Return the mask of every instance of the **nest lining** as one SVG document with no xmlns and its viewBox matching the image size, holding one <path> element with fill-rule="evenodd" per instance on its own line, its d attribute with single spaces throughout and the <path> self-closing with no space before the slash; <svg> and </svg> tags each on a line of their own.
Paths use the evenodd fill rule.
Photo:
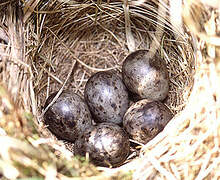
<svg viewBox="0 0 220 180">
<path fill-rule="evenodd" d="M 128 47 L 126 40 L 124 17 L 122 3 L 118 2 L 114 5 L 104 3 L 99 6 L 102 11 L 97 13 L 96 4 L 80 4 L 80 6 L 85 7 L 90 5 L 89 10 L 85 9 L 78 9 L 78 13 L 69 15 L 70 12 L 74 12 L 76 5 L 67 7 L 68 12 L 65 12 L 46 15 L 42 22 L 38 22 L 39 24 L 44 23 L 41 32 L 38 53 L 35 54 L 34 59 L 33 66 L 35 78 L 35 92 L 39 100 L 38 107 L 43 105 L 47 96 L 52 92 L 61 88 L 66 78 L 72 64 L 75 60 L 77 61 L 73 69 L 73 71 L 65 87 L 66 89 L 70 89 L 83 95 L 83 90 L 86 82 L 91 74 L 100 70 L 116 69 L 121 70 L 122 62 L 129 53 Z M 176 40 L 173 32 L 165 30 L 159 51 L 164 60 L 166 61 L 171 83 L 169 97 L 165 102 L 175 114 L 182 110 L 187 99 L 189 90 L 192 85 L 192 70 L 191 65 L 193 58 L 191 46 L 187 39 L 182 39 Z M 151 22 L 140 18 L 138 12 L 131 8 L 131 21 L 133 25 L 131 26 L 132 34 L 135 40 L 136 49 L 150 49 L 151 42 L 155 36 L 155 31 L 156 27 Z M 51 9 L 44 9 L 45 12 L 55 11 L 57 7 L 51 7 Z M 111 8 L 109 11 L 109 6 L 118 10 L 117 15 Z M 116 16 L 114 19 L 110 16 Z M 59 7 L 57 11 L 62 8 Z"/>
</svg>

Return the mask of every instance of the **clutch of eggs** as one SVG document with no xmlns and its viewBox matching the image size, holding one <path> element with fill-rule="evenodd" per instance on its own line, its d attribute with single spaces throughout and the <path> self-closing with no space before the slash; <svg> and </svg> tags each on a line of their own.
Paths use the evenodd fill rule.
<svg viewBox="0 0 220 180">
<path fill-rule="evenodd" d="M 86 84 L 84 92 L 84 99 L 75 93 L 68 91 L 63 91 L 56 101 L 52 104 L 44 115 L 44 121 L 50 131 L 59 138 L 75 143 L 74 148 L 75 154 L 84 156 L 87 152 L 92 162 L 98 165 L 105 166 L 117 166 L 123 163 L 126 159 L 129 153 L 130 144 L 129 141 L 129 136 L 133 139 L 144 144 L 148 142 L 156 136 L 162 130 L 172 117 L 172 113 L 163 103 L 159 102 L 167 97 L 169 86 L 169 80 L 165 62 L 156 54 L 150 58 L 147 50 L 139 50 L 128 55 L 124 62 L 122 68 L 122 77 L 114 71 L 108 71 L 96 73 L 90 77 Z M 56 91 L 47 98 L 44 109 L 52 102 L 57 93 Z M 130 101 L 129 96 L 139 100 L 129 108 Z M 95 125 L 92 124 L 92 117 L 97 124 Z"/>
</svg>

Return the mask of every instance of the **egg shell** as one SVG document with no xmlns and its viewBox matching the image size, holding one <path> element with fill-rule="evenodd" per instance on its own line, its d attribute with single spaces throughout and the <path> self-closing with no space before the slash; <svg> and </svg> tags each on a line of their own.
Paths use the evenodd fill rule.
<svg viewBox="0 0 220 180">
<path fill-rule="evenodd" d="M 83 133 L 86 129 L 92 126 L 92 120 L 90 112 L 87 105 L 84 101 L 78 94 L 68 91 L 63 91 L 54 104 L 53 103 L 45 113 L 44 116 L 44 121 L 50 131 L 60 139 L 68 140 L 72 142 L 74 142 L 79 135 Z M 52 94 L 47 98 L 44 108 L 45 108 L 51 103 L 55 96 L 56 96 L 57 92 L 56 92 Z"/>
<path fill-rule="evenodd" d="M 110 122 L 118 124 L 122 124 L 123 117 L 128 108 L 129 104 L 128 92 L 122 80 L 117 74 L 115 71 L 106 71 L 102 72 L 99 72 L 90 77 L 90 78 L 87 83 L 85 88 L 84 95 L 86 102 L 87 102 L 95 121 L 99 123 L 104 122 Z"/>
<path fill-rule="evenodd" d="M 138 50 L 134 52 L 133 52 L 127 56 L 123 63 L 122 70 L 122 74 L 123 80 L 127 88 L 132 92 L 140 96 L 141 99 L 145 99 L 143 98 L 149 99 L 155 101 L 160 101 L 164 100 L 167 96 L 169 91 L 169 81 L 168 70 L 167 70 L 165 61 L 160 57 L 158 53 L 155 53 L 151 59 L 148 53 L 148 50 Z"/>
<path fill-rule="evenodd" d="M 113 123 L 100 123 L 98 125 L 86 130 L 86 132 L 82 136 L 77 139 L 75 143 L 74 150 L 75 154 L 78 155 L 85 156 L 87 152 L 88 154 L 89 152 L 89 157 L 92 162 L 96 165 L 103 166 L 111 166 L 113 167 L 121 165 L 126 159 L 129 153 L 130 146 L 128 134 L 122 128 L 117 125 Z"/>
<path fill-rule="evenodd" d="M 125 114 L 123 121 L 123 126 L 130 136 L 131 138 L 140 143 L 145 144 L 154 138 L 157 134 L 161 132 L 167 124 L 172 118 L 173 116 L 170 110 L 167 106 L 162 103 L 158 101 L 150 101 L 146 99 L 144 99 L 135 103 L 129 108 Z"/>
</svg>

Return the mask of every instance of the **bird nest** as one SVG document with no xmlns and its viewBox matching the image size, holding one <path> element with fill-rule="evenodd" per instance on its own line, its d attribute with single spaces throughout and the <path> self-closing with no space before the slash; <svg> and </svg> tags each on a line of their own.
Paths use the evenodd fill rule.
<svg viewBox="0 0 220 180">
<path fill-rule="evenodd" d="M 219 114 L 220 110 L 219 99 L 220 66 L 219 57 L 219 12 L 212 3 L 175 2 L 171 1 L 169 5 L 164 1 L 123 1 L 115 0 L 106 1 L 102 0 L 66 1 L 55 0 L 39 1 L 29 0 L 20 2 L 6 1 L 0 4 L 1 13 L 0 30 L 0 47 L 1 73 L 2 83 L 0 87 L 1 129 L 0 142 L 7 144 L 0 151 L 0 175 L 9 179 L 30 177 L 66 179 L 70 177 L 83 177 L 99 179 L 127 178 L 132 179 L 204 179 L 218 179 L 220 170 L 219 148 L 220 136 Z M 89 163 L 87 158 L 83 159 L 74 156 L 68 149 L 72 149 L 72 143 L 59 141 L 46 129 L 42 119 L 43 112 L 42 108 L 47 97 L 55 91 L 71 90 L 83 96 L 85 84 L 90 76 L 95 72 L 113 69 L 120 71 L 123 61 L 128 54 L 139 49 L 146 49 L 157 52 L 166 63 L 170 80 L 170 89 L 168 97 L 164 102 L 175 115 L 163 131 L 147 144 L 136 148 L 124 165 L 115 169 L 96 167 Z M 205 9 L 205 5 L 210 8 Z"/>
</svg>

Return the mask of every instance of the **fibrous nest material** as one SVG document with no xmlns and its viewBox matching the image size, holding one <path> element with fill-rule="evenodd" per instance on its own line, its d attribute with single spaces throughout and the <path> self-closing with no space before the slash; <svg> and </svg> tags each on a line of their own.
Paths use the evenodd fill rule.
<svg viewBox="0 0 220 180">
<path fill-rule="evenodd" d="M 219 6 L 217 2 L 171 1 L 132 1 L 105 1 L 101 0 L 69 1 L 54 0 L 40 1 L 31 0 L 23 1 L 9 1 L 0 2 L 0 63 L 1 67 L 0 104 L 0 142 L 5 145 L 0 149 L 0 176 L 10 179 L 32 177 L 54 179 L 82 178 L 95 179 L 187 179 L 218 179 L 220 175 L 220 158 L 219 154 L 220 132 L 220 104 L 219 100 L 220 84 L 220 53 L 219 46 L 220 25 Z M 70 89 L 82 95 L 86 81 L 94 72 L 115 69 L 121 71 L 122 62 L 129 53 L 138 49 L 148 49 L 158 52 L 162 58 L 166 61 L 170 79 L 170 91 L 166 103 L 175 115 L 173 119 L 157 137 L 145 145 L 141 145 L 140 153 L 131 158 L 121 167 L 114 169 L 96 167 L 90 164 L 87 159 L 75 157 L 67 149 L 71 149 L 71 143 L 57 141 L 48 130 L 47 132 L 42 121 L 42 107 L 48 95 L 56 90 Z"/>
</svg>

